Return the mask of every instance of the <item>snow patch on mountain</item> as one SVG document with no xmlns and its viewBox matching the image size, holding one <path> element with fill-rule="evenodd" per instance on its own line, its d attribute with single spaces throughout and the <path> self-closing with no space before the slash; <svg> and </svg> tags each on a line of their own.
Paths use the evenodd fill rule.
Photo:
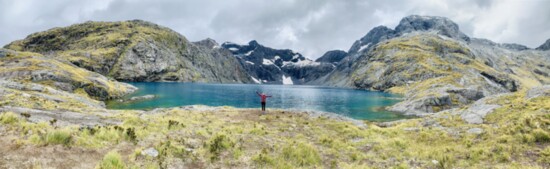
<svg viewBox="0 0 550 169">
<path fill-rule="evenodd" d="M 263 59 L 263 63 L 261 64 L 266 65 L 273 65 L 274 64 L 271 60 L 265 59 Z"/>
<path fill-rule="evenodd" d="M 250 61 L 244 61 L 249 64 L 254 65 L 254 63 Z"/>
<path fill-rule="evenodd" d="M 290 76 L 288 77 L 287 77 L 284 75 L 282 75 L 282 83 L 285 85 L 293 85 L 293 82 Z"/>
<path fill-rule="evenodd" d="M 287 65 L 294 65 L 299 67 L 310 66 L 319 66 L 320 64 L 320 62 L 315 62 L 311 60 L 307 59 L 303 60 L 300 60 L 296 62 L 289 62 L 285 64 L 286 63 L 282 63 L 286 66 Z"/>
<path fill-rule="evenodd" d="M 252 76 L 250 76 L 253 81 L 258 84 L 261 84 L 261 81 L 257 79 Z"/>
<path fill-rule="evenodd" d="M 362 51 L 367 48 L 371 45 L 371 43 L 367 43 L 367 44 L 361 46 L 359 50 L 360 51 Z"/>
</svg>

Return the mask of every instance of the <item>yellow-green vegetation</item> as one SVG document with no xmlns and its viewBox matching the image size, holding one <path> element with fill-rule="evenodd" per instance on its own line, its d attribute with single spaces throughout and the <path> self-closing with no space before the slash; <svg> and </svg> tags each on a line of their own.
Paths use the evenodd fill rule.
<svg viewBox="0 0 550 169">
<path fill-rule="evenodd" d="M 99 166 L 100 169 L 125 169 L 126 167 L 122 159 L 121 158 L 120 154 L 115 151 L 108 152 L 102 160 Z"/>
<path fill-rule="evenodd" d="M 467 45 L 450 39 L 443 38 L 437 35 L 428 33 L 401 37 L 392 39 L 381 43 L 374 48 L 371 57 L 366 57 L 355 65 L 357 68 L 352 74 L 351 79 L 358 87 L 379 89 L 402 94 L 423 92 L 438 86 L 450 85 L 456 87 L 464 87 L 474 85 L 482 85 L 486 80 L 478 75 L 482 72 L 499 78 L 503 77 L 507 77 L 517 82 L 519 87 L 517 90 L 525 89 L 529 89 L 535 86 L 540 86 L 544 82 L 550 82 L 550 77 L 545 77 L 533 73 L 531 65 L 536 65 L 533 60 L 524 59 L 526 63 L 516 63 L 507 57 L 503 56 L 501 61 L 512 69 L 513 73 L 504 74 L 502 70 L 498 70 L 484 63 L 486 61 L 475 56 Z M 431 93 L 422 93 L 425 95 L 417 95 L 421 97 Z"/>
<path fill-rule="evenodd" d="M 115 65 L 121 60 L 127 50 L 141 42 L 155 41 L 155 42 L 163 45 L 168 49 L 176 51 L 185 50 L 187 45 L 187 40 L 178 33 L 166 28 L 145 21 L 133 20 L 134 21 L 112 22 L 89 22 L 72 25 L 67 27 L 51 29 L 47 31 L 35 33 L 30 35 L 25 39 L 13 42 L 6 46 L 6 48 L 19 51 L 28 51 L 40 53 L 48 53 L 55 52 L 56 57 L 73 63 L 81 67 L 106 75 L 115 72 L 120 68 Z"/>
<path fill-rule="evenodd" d="M 177 165 L 191 167 L 284 168 L 386 168 L 390 167 L 405 168 L 415 167 L 428 168 L 548 168 L 550 137 L 550 97 L 545 96 L 527 100 L 524 90 L 510 95 L 499 97 L 487 102 L 503 105 L 487 116 L 484 124 L 467 124 L 457 115 L 445 113 L 434 116 L 397 122 L 387 127 L 378 127 L 376 123 L 366 122 L 366 127 L 360 127 L 349 122 L 336 120 L 324 117 L 311 117 L 305 114 L 280 110 L 272 110 L 266 115 L 260 115 L 257 110 L 237 109 L 228 107 L 212 108 L 198 108 L 187 110 L 176 108 L 159 110 L 154 113 L 143 113 L 132 111 L 122 111 L 110 118 L 124 120 L 120 125 L 88 128 L 68 127 L 55 128 L 46 123 L 29 123 L 11 113 L 5 113 L 0 116 L 3 125 L 22 134 L 23 144 L 34 145 L 60 144 L 71 147 L 81 147 L 87 149 L 126 149 L 130 151 L 119 151 L 120 155 L 107 154 L 103 159 L 95 159 L 100 166 L 106 165 L 136 167 L 156 167 L 160 168 Z M 142 150 L 153 147 L 160 154 L 154 158 L 141 155 Z M 482 132 L 474 133 L 467 132 L 473 128 L 479 128 Z M 24 133 L 33 133 L 29 137 Z"/>
<path fill-rule="evenodd" d="M 6 112 L 8 113 L 4 113 L 0 115 L 0 122 L 3 124 L 10 124 L 17 123 L 19 120 L 16 114 L 15 114 L 11 112 Z"/>
<path fill-rule="evenodd" d="M 409 91 L 424 91 L 430 88 L 434 85 L 454 85 L 461 88 L 457 81 L 468 71 L 473 70 L 480 72 L 485 71 L 494 74 L 499 74 L 498 72 L 474 59 L 473 55 L 467 47 L 458 42 L 442 38 L 436 35 L 425 34 L 408 37 L 396 38 L 382 43 L 375 48 L 372 57 L 365 61 L 365 68 L 359 69 L 352 74 L 352 80 L 358 83 L 365 80 L 370 81 L 373 88 L 384 90 L 388 88 L 393 87 L 390 91 L 403 94 Z M 378 82 L 381 75 L 372 74 L 381 70 L 387 70 L 384 72 L 385 79 L 399 79 L 399 82 L 389 82 L 390 84 L 386 86 L 377 86 L 376 83 L 385 83 L 383 82 Z M 423 89 L 407 87 L 406 81 L 411 81 L 418 87 L 423 87 Z"/>
<path fill-rule="evenodd" d="M 26 83 L 34 83 L 46 85 L 56 88 L 60 88 L 59 86 L 62 82 L 73 87 L 65 90 L 86 96 L 91 96 L 92 98 L 104 100 L 104 99 L 120 97 L 132 91 L 128 85 L 104 77 L 99 74 L 77 67 L 64 61 L 49 57 L 45 57 L 40 54 L 25 52 L 17 52 L 17 55 L 10 56 L 2 59 L 0 62 L 0 74 L 7 75 L 7 78 L 20 81 Z M 33 73 L 35 72 L 42 72 L 40 73 Z"/>
</svg>

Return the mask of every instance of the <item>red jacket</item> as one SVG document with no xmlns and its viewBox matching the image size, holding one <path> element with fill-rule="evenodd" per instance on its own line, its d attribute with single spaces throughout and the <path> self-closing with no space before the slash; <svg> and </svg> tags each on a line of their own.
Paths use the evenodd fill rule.
<svg viewBox="0 0 550 169">
<path fill-rule="evenodd" d="M 261 98 L 261 102 L 266 102 L 266 98 L 268 97 L 272 97 L 273 96 L 264 95 L 266 94 L 261 94 L 257 92 L 257 93 Z"/>
</svg>

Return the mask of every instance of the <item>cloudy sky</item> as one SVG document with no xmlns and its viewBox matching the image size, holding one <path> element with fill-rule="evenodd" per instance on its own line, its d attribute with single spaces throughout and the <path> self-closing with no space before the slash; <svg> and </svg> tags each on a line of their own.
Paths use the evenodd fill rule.
<svg viewBox="0 0 550 169">
<path fill-rule="evenodd" d="M 192 41 L 198 41 L 209 37 L 221 42 L 230 41 L 238 43 L 246 43 L 254 38 L 266 46 L 277 48 L 288 48 L 299 52 L 314 60 L 328 50 L 339 49 L 347 51 L 353 42 L 363 36 L 373 27 L 383 25 L 393 28 L 397 25 L 401 18 L 412 14 L 444 16 L 456 21 L 463 32 L 470 36 L 490 39 L 502 43 L 514 42 L 532 47 L 537 47 L 550 37 L 550 1 L 545 0 L 376 0 L 206 0 L 62 0 L 0 0 L 0 46 L 15 40 L 22 39 L 31 33 L 87 21 L 117 21 L 135 19 L 147 20 L 170 28 L 182 34 Z"/>
</svg>

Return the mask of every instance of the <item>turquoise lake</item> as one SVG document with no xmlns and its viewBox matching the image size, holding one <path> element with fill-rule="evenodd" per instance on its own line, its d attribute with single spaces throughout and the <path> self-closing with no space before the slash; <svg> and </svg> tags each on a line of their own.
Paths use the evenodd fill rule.
<svg viewBox="0 0 550 169">
<path fill-rule="evenodd" d="M 272 97 L 267 99 L 267 108 L 275 108 L 305 111 L 311 110 L 336 113 L 356 119 L 361 119 L 375 121 L 388 121 L 406 118 L 408 117 L 396 113 L 385 111 L 382 107 L 392 105 L 400 101 L 400 97 L 389 93 L 361 90 L 348 89 L 314 86 L 292 85 L 267 85 L 245 84 L 213 84 L 191 83 L 145 82 L 140 82 L 136 83 L 129 83 L 139 88 L 139 90 L 126 98 L 151 94 L 156 96 L 155 99 L 124 103 L 113 101 L 107 102 L 107 106 L 112 109 L 147 109 L 173 107 L 189 105 L 230 106 L 241 108 L 260 108 L 260 98 L 255 91 L 264 92 Z"/>
</svg>

